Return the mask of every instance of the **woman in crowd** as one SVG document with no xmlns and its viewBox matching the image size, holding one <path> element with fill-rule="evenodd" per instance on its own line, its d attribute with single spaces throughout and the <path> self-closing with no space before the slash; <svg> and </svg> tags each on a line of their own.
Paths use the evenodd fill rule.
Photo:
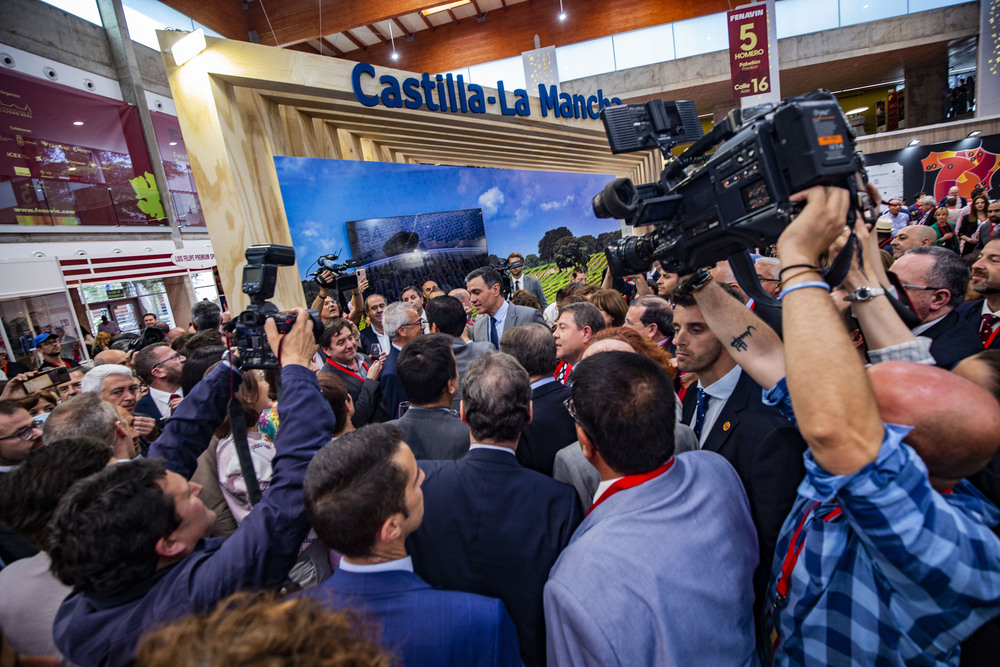
<svg viewBox="0 0 1000 667">
<path fill-rule="evenodd" d="M 949 221 L 949 208 L 942 206 L 935 210 L 933 215 L 935 222 L 930 226 L 938 232 L 938 245 L 958 252 L 958 248 L 955 236 L 956 236 L 955 229 Z"/>
<path fill-rule="evenodd" d="M 43 390 L 17 401 L 18 406 L 28 411 L 32 417 L 35 417 L 52 412 L 58 404 L 59 400 L 57 394 L 51 390 Z"/>
<path fill-rule="evenodd" d="M 978 229 L 980 225 L 987 221 L 989 217 L 987 212 L 989 205 L 989 198 L 982 194 L 974 197 L 971 203 L 969 213 L 961 219 L 958 231 L 959 237 L 959 253 L 964 256 L 974 253 L 978 242 Z"/>
<path fill-rule="evenodd" d="M 628 306 L 623 296 L 617 290 L 611 289 L 603 289 L 594 293 L 590 298 L 591 302 L 601 310 L 607 327 L 618 327 L 624 324 Z"/>
</svg>

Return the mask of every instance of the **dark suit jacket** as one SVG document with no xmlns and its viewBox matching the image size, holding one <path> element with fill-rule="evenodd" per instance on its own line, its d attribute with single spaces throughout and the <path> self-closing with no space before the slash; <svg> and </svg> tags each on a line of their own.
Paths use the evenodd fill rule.
<svg viewBox="0 0 1000 667">
<path fill-rule="evenodd" d="M 512 453 L 488 449 L 474 449 L 457 461 L 423 461 L 419 464 L 426 474 L 423 490 L 425 509 L 423 525 L 407 539 L 407 551 L 412 555 L 415 571 L 431 585 L 501 598 L 517 627 L 522 657 L 527 665 L 544 665 L 545 649 L 542 592 L 550 569 L 582 518 L 576 494 L 571 487 L 520 466 Z"/>
<path fill-rule="evenodd" d="M 343 381 L 354 403 L 355 413 L 351 420 L 354 427 L 359 428 L 369 423 L 383 422 L 391 418 L 382 409 L 381 404 L 380 381 L 375 379 L 360 380 L 354 375 L 344 372 L 328 362 L 320 369 L 319 374 L 327 373 Z"/>
<path fill-rule="evenodd" d="M 396 654 L 407 667 L 439 665 L 485 667 L 520 665 L 516 634 L 510 617 L 499 600 L 453 591 L 444 591 L 433 588 L 412 572 L 398 570 L 374 573 L 356 573 L 338 569 L 332 576 L 319 586 L 304 593 L 337 609 L 349 607 L 360 612 L 370 614 L 382 629 L 380 640 L 382 647 Z"/>
<path fill-rule="evenodd" d="M 460 389 L 465 376 L 466 372 L 470 363 L 476 358 L 486 352 L 494 349 L 490 343 L 486 342 L 477 342 L 473 341 L 467 343 L 459 337 L 453 337 L 452 350 L 455 356 Z M 452 404 L 452 409 L 458 412 L 461 399 L 461 391 L 459 390 Z"/>
<path fill-rule="evenodd" d="M 517 325 L 532 322 L 536 322 L 545 325 L 545 321 L 541 313 L 536 309 L 508 303 L 508 309 L 503 327 L 504 332 Z M 490 316 L 484 313 L 476 319 L 473 328 L 473 341 L 490 343 Z"/>
<path fill-rule="evenodd" d="M 983 300 L 975 300 L 977 301 L 966 302 L 960 305 L 954 312 L 956 312 L 960 322 L 959 326 L 974 335 L 980 344 L 980 351 L 982 351 L 982 341 L 978 338 L 978 333 L 982 320 L 982 314 Z M 993 339 L 992 343 L 988 349 L 1000 349 L 1000 333 Z"/>
<path fill-rule="evenodd" d="M 978 336 L 978 321 L 975 329 L 970 329 L 967 318 L 964 322 L 956 309 L 943 317 L 920 335 L 933 339 L 930 351 L 936 362 L 937 366 L 949 370 L 962 359 L 984 350 L 983 345 Z M 981 309 L 981 302 L 975 306 Z"/>
<path fill-rule="evenodd" d="M 744 372 L 709 433 L 702 449 L 718 453 L 727 459 L 737 472 L 747 492 L 754 524 L 757 530 L 761 558 L 755 577 L 756 610 L 760 606 L 767 586 L 778 533 L 797 496 L 797 487 L 805 475 L 803 455 L 807 445 L 798 432 L 775 408 L 762 404 L 761 388 Z M 697 391 L 695 385 L 684 395 L 682 423 L 690 424 L 697 401 Z"/>
<path fill-rule="evenodd" d="M 166 418 L 161 416 L 160 411 L 151 395 L 147 393 L 136 404 L 134 411 L 135 414 L 144 415 L 156 419 L 158 429 L 163 430 Z"/>
<path fill-rule="evenodd" d="M 390 420 L 397 417 L 399 403 L 408 400 L 401 383 L 396 373 L 399 351 L 396 347 L 391 345 L 379 379 L 381 391 L 381 398 L 380 407 Z"/>
<path fill-rule="evenodd" d="M 373 328 L 370 325 L 364 329 L 360 330 L 360 337 L 362 344 L 362 350 L 364 354 L 369 354 L 372 344 L 377 344 L 381 345 Z M 382 352 L 388 354 L 388 350 L 382 350 Z"/>
<path fill-rule="evenodd" d="M 533 277 L 522 274 L 521 278 L 519 279 L 522 283 L 521 289 L 531 292 L 539 302 L 542 309 L 544 310 L 548 305 L 548 303 L 543 290 L 538 279 Z M 511 279 L 513 285 L 513 276 Z"/>
<path fill-rule="evenodd" d="M 455 413 L 435 408 L 423 409 L 412 407 L 399 419 L 386 422 L 397 427 L 402 431 L 404 441 L 408 444 L 417 460 L 458 460 L 468 452 L 470 444 L 470 435 L 468 426 L 462 422 Z"/>
<path fill-rule="evenodd" d="M 532 390 L 533 413 L 531 422 L 523 429 L 516 453 L 518 461 L 525 467 L 552 477 L 554 460 L 558 451 L 577 440 L 575 425 L 563 403 L 572 393 L 570 389 L 557 381 L 553 381 Z"/>
</svg>

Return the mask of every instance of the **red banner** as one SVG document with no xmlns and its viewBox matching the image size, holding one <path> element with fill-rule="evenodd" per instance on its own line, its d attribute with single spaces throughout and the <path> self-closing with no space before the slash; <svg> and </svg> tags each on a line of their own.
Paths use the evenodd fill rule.
<svg viewBox="0 0 1000 667">
<path fill-rule="evenodd" d="M 137 109 L 125 103 L 7 70 L 0 73 L 0 196 L 0 224 L 39 225 L 166 225 L 141 131 Z"/>
<path fill-rule="evenodd" d="M 769 70 L 767 15 L 766 5 L 745 7 L 727 12 L 727 22 L 729 35 L 731 79 L 734 100 L 770 91 Z"/>
</svg>

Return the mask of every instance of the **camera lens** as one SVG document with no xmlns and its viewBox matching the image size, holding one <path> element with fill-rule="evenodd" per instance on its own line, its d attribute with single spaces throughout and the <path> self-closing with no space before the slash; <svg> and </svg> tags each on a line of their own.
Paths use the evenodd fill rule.
<svg viewBox="0 0 1000 667">
<path fill-rule="evenodd" d="M 638 194 L 634 185 L 628 178 L 620 178 L 607 183 L 601 192 L 594 196 L 592 204 L 595 215 L 599 218 L 629 219 L 635 213 Z"/>
</svg>

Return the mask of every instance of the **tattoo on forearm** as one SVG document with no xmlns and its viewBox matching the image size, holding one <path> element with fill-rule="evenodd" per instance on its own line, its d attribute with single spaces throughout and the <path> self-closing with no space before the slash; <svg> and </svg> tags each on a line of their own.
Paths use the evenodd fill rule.
<svg viewBox="0 0 1000 667">
<path fill-rule="evenodd" d="M 751 325 L 747 327 L 745 332 L 734 338 L 730 344 L 736 351 L 746 351 L 748 348 L 748 344 L 744 339 L 752 336 L 752 331 L 757 329 Z"/>
</svg>

